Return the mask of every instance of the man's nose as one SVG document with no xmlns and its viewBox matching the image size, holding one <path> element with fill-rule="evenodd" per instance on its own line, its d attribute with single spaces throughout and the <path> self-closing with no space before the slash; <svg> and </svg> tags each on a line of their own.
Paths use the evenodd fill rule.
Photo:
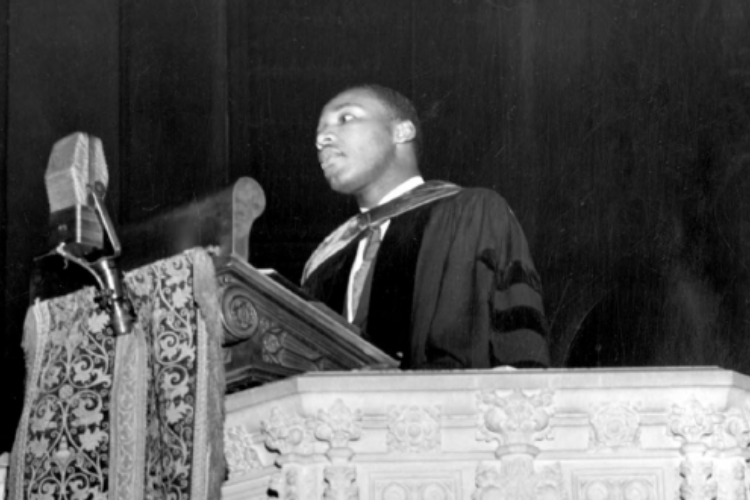
<svg viewBox="0 0 750 500">
<path fill-rule="evenodd" d="M 333 142 L 333 136 L 328 128 L 324 128 L 319 131 L 316 136 L 316 149 L 320 150 L 327 145 Z"/>
</svg>

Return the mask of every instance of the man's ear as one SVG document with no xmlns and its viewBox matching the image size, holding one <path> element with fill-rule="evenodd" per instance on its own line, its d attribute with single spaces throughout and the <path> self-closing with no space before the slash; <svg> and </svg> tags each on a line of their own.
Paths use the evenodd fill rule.
<svg viewBox="0 0 750 500">
<path fill-rule="evenodd" d="M 411 120 L 405 120 L 400 122 L 395 126 L 394 131 L 394 138 L 397 143 L 404 143 L 409 142 L 415 139 L 416 135 L 416 128 Z"/>
</svg>

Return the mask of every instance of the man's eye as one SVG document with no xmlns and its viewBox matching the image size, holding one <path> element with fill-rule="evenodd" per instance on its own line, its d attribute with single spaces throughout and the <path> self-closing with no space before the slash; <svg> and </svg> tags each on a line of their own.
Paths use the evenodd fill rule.
<svg viewBox="0 0 750 500">
<path fill-rule="evenodd" d="M 340 115 L 339 120 L 340 123 L 345 123 L 350 121 L 355 117 L 351 114 L 347 113 L 344 113 Z"/>
</svg>

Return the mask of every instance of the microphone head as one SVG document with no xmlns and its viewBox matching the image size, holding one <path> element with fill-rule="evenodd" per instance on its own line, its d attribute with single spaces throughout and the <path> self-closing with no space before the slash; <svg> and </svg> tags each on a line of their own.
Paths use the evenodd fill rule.
<svg viewBox="0 0 750 500">
<path fill-rule="evenodd" d="M 77 204 L 88 205 L 87 185 L 92 185 L 97 181 L 101 182 L 106 188 L 108 183 L 108 173 L 101 140 L 78 131 L 54 143 L 45 175 L 45 181 L 51 212 L 69 208 Z"/>
<path fill-rule="evenodd" d="M 50 222 L 51 228 L 49 240 L 53 247 L 65 242 L 71 251 L 83 255 L 95 249 L 102 249 L 104 245 L 102 227 L 88 194 L 88 186 L 92 186 L 98 181 L 106 188 L 108 181 L 108 173 L 101 140 L 82 132 L 77 132 L 57 141 L 53 147 L 45 175 L 45 182 L 50 208 Z"/>
</svg>

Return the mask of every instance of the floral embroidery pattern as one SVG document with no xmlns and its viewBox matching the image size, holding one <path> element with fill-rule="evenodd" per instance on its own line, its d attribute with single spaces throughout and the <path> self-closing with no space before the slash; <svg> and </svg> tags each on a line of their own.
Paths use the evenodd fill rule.
<svg viewBox="0 0 750 500">
<path fill-rule="evenodd" d="M 197 309 L 194 301 L 192 267 L 191 262 L 185 257 L 161 261 L 128 276 L 127 282 L 132 293 L 131 299 L 136 310 L 148 308 L 150 312 L 148 316 L 149 324 L 143 325 L 149 352 L 149 371 L 148 375 L 145 492 L 145 499 L 169 498 L 177 500 L 190 498 L 190 487 L 193 444 L 193 426 L 195 417 L 196 355 L 195 333 L 197 329 Z"/>
<path fill-rule="evenodd" d="M 134 335 L 140 335 L 138 343 L 114 337 L 108 313 L 97 306 L 92 287 L 37 304 L 39 314 L 47 319 L 35 334 L 42 348 L 34 354 L 36 362 L 27 397 L 21 444 L 17 442 L 19 488 L 8 498 L 36 500 L 104 500 L 108 498 L 125 498 L 132 494 L 143 499 L 189 500 L 197 481 L 193 476 L 194 450 L 203 448 L 193 441 L 198 434 L 197 414 L 205 421 L 205 407 L 198 408 L 198 363 L 205 363 L 205 346 L 199 349 L 198 336 L 206 330 L 195 299 L 193 284 L 195 252 L 190 251 L 128 273 L 124 282 L 138 317 Z M 115 360 L 136 359 L 136 352 L 144 353 L 147 369 L 139 372 L 115 367 Z M 123 461 L 112 476 L 112 455 Z M 145 420 L 145 434 L 138 432 L 134 422 Z M 145 395 L 137 397 L 135 386 L 144 387 Z M 114 394 L 113 386 L 123 393 Z"/>
<path fill-rule="evenodd" d="M 109 458 L 109 431 L 108 427 L 114 351 L 114 341 L 108 315 L 93 303 L 93 289 L 87 288 L 76 293 L 49 302 L 50 328 L 44 350 L 37 390 L 37 397 L 30 410 L 27 431 L 28 443 L 24 457 L 24 472 L 25 497 L 35 500 L 70 499 L 105 499 L 108 486 Z"/>
</svg>

